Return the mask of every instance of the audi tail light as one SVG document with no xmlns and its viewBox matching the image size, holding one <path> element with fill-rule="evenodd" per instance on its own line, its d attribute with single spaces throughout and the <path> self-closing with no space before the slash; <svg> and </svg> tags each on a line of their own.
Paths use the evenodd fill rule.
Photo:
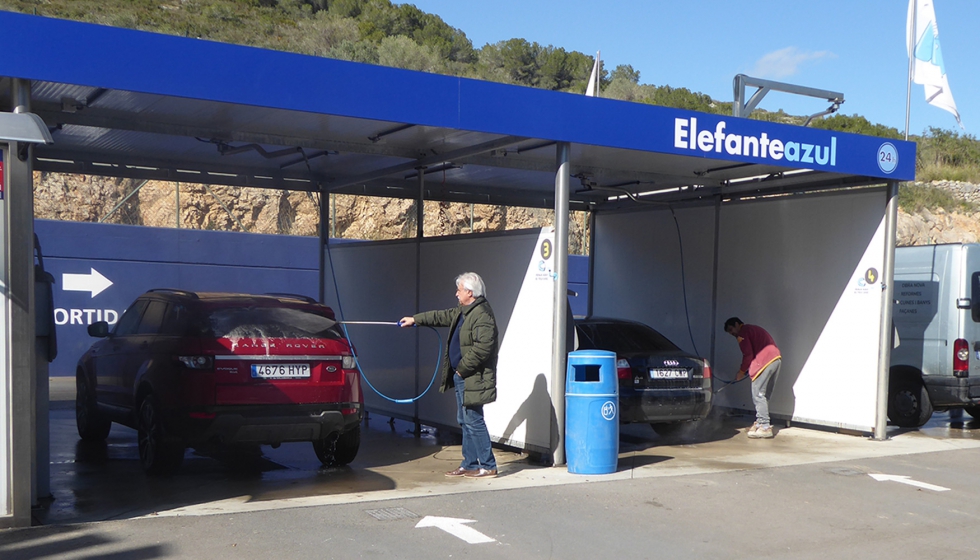
<svg viewBox="0 0 980 560">
<path fill-rule="evenodd" d="M 709 361 L 705 358 L 703 361 L 703 378 L 708 379 L 712 377 L 711 367 Z"/>
<path fill-rule="evenodd" d="M 618 358 L 616 363 L 617 375 L 617 379 L 632 379 L 632 370 L 630 365 L 627 359 L 623 358 Z"/>
<path fill-rule="evenodd" d="M 955 339 L 953 347 L 953 372 L 955 377 L 967 377 L 969 374 L 969 357 L 970 353 L 968 340 L 962 339 Z"/>
</svg>

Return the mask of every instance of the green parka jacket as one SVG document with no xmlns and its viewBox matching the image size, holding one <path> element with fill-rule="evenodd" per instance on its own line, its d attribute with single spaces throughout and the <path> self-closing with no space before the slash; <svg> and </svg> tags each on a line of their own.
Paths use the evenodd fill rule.
<svg viewBox="0 0 980 560">
<path fill-rule="evenodd" d="M 488 404 L 496 400 L 496 368 L 498 349 L 498 334 L 493 312 L 487 300 L 482 295 L 468 306 L 459 306 L 449 309 L 424 312 L 413 316 L 417 325 L 451 328 L 443 350 L 441 392 L 454 390 L 453 373 L 449 358 L 449 342 L 452 338 L 460 313 L 464 316 L 460 329 L 460 337 L 461 359 L 456 370 L 465 381 L 463 406 L 474 406 Z"/>
</svg>

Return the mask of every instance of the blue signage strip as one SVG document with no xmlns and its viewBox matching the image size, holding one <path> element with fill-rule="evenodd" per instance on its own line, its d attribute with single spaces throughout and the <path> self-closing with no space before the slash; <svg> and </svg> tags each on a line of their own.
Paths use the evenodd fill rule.
<svg viewBox="0 0 980 560">
<path fill-rule="evenodd" d="M 914 180 L 915 143 L 645 105 L 288 53 L 0 11 L 0 23 L 11 51 L 0 60 L 0 75 L 239 104 L 526 137 L 737 162 L 765 164 L 895 180 Z M 85 49 L 86 57 L 65 57 L 64 53 Z M 303 76 L 302 88 L 297 85 L 295 76 Z"/>
</svg>

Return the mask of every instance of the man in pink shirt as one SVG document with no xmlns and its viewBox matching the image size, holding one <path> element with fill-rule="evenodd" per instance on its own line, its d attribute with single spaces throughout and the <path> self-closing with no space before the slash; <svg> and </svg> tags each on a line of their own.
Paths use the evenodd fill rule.
<svg viewBox="0 0 980 560">
<path fill-rule="evenodd" d="M 724 324 L 725 331 L 737 339 L 743 358 L 735 380 L 739 381 L 747 375 L 751 377 L 752 398 L 757 412 L 757 421 L 746 435 L 753 439 L 768 439 L 774 437 L 770 422 L 768 401 L 781 365 L 781 354 L 772 337 L 766 330 L 759 326 L 743 323 L 738 317 L 731 317 Z"/>
</svg>

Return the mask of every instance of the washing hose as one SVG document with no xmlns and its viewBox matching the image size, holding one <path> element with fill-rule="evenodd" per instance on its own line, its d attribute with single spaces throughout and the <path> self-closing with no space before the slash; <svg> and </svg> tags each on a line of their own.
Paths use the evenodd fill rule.
<svg viewBox="0 0 980 560">
<path fill-rule="evenodd" d="M 429 326 L 425 326 L 434 332 L 439 340 L 438 349 L 440 350 L 436 366 L 431 379 L 425 390 L 417 396 L 409 399 L 397 399 L 389 397 L 376 388 L 369 380 L 361 368 L 359 360 L 354 349 L 354 343 L 350 343 L 352 353 L 354 357 L 356 366 L 362 378 L 368 386 L 381 397 L 396 404 L 410 404 L 422 398 L 431 388 L 442 366 L 442 340 L 438 330 Z M 400 322 L 357 321 L 337 321 L 341 326 L 348 341 L 351 341 L 346 325 L 380 325 L 393 326 L 401 328 Z"/>
<path fill-rule="evenodd" d="M 346 326 L 348 324 L 394 326 L 402 329 L 400 322 L 358 321 L 348 321 L 340 320 L 339 323 L 350 346 L 357 370 L 369 388 L 383 398 L 397 404 L 411 404 L 422 398 L 431 388 L 442 366 L 443 355 L 442 350 L 442 339 L 437 329 L 428 326 L 438 337 L 439 343 L 437 347 L 438 357 L 436 366 L 431 380 L 426 388 L 421 394 L 409 399 L 394 399 L 380 392 L 369 380 L 362 369 Z M 329 241 L 325 244 L 334 286 L 338 309 L 341 319 L 343 319 L 344 315 L 334 266 Z"/>
<path fill-rule="evenodd" d="M 723 383 L 725 385 L 712 393 L 719 394 L 730 386 L 741 382 L 751 377 L 747 375 L 741 379 L 730 381 L 726 381 L 717 377 L 712 378 Z"/>
</svg>

